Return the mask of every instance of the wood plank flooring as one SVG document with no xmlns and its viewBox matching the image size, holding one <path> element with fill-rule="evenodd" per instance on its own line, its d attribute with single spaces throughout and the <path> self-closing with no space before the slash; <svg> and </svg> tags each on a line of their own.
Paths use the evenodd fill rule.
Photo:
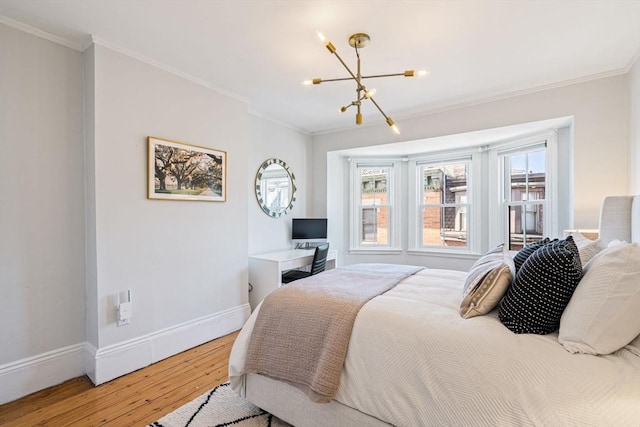
<svg viewBox="0 0 640 427">
<path fill-rule="evenodd" d="M 62 384 L 37 392 L 18 400 L 0 406 L 0 426 L 83 426 L 144 426 L 158 419 L 216 386 L 228 381 L 228 362 L 231 349 L 238 331 L 217 339 L 96 387 L 91 382 L 86 376 L 67 381 Z"/>
</svg>

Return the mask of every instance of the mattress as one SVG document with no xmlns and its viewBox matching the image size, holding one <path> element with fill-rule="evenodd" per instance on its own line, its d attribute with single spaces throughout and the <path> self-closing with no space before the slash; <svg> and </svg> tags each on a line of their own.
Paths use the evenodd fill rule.
<svg viewBox="0 0 640 427">
<path fill-rule="evenodd" d="M 425 269 L 405 279 L 391 290 L 369 301 L 360 311 L 355 322 L 335 401 L 388 423 L 398 426 L 437 425 L 565 425 L 622 426 L 637 425 L 640 421 L 640 358 L 625 348 L 610 355 L 602 356 L 569 353 L 558 343 L 557 333 L 546 335 L 514 334 L 501 324 L 495 312 L 465 320 L 459 315 L 459 307 L 466 273 L 448 270 Z M 234 389 L 242 394 L 244 390 L 243 364 L 251 328 L 257 312 L 254 312 L 240 334 L 232 351 L 230 362 L 230 380 Z"/>
</svg>

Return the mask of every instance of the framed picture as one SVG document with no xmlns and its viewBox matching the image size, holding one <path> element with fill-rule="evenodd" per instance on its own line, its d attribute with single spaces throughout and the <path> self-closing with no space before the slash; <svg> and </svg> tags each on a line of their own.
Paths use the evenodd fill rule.
<svg viewBox="0 0 640 427">
<path fill-rule="evenodd" d="M 155 199 L 209 201 L 226 201 L 226 152 L 218 150 L 190 145 L 182 143 L 149 136 L 148 141 L 148 199 Z"/>
</svg>

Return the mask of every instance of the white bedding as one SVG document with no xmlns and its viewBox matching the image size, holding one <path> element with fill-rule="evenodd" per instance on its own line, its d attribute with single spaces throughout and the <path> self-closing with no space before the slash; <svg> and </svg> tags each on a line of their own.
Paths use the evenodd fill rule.
<svg viewBox="0 0 640 427">
<path fill-rule="evenodd" d="M 627 426 L 640 425 L 640 358 L 624 348 L 606 357 L 569 353 L 557 342 L 557 333 L 546 335 L 514 334 L 500 323 L 496 313 L 467 319 L 460 318 L 459 307 L 466 273 L 448 270 L 426 269 L 408 278 L 391 290 L 365 304 L 356 319 L 336 401 L 397 426 L 443 425 L 454 426 L 468 425 Z M 241 394 L 244 388 L 242 370 L 248 339 L 257 310 L 240 333 L 230 357 L 230 379 L 233 388 Z"/>
</svg>

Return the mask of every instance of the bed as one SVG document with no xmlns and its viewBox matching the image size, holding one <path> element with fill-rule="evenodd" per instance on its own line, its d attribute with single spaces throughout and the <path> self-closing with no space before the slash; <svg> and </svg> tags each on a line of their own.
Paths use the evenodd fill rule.
<svg viewBox="0 0 640 427">
<path fill-rule="evenodd" d="M 280 381 L 268 375 L 247 372 L 246 366 L 253 330 L 261 308 L 252 314 L 234 344 L 229 364 L 230 383 L 233 389 L 252 403 L 296 426 L 457 426 L 476 425 L 621 426 L 640 425 L 640 313 L 640 276 L 636 270 L 638 246 L 626 242 L 640 242 L 640 195 L 606 198 L 601 209 L 599 249 L 590 254 L 592 264 L 585 263 L 585 272 L 562 316 L 559 330 L 546 334 L 516 333 L 504 326 L 502 307 L 468 319 L 461 316 L 461 301 L 470 273 L 436 269 L 418 269 L 385 292 L 369 300 L 360 308 L 354 321 L 336 392 L 328 403 L 316 403 L 294 382 Z M 593 326 L 593 319 L 567 317 L 568 313 L 578 313 L 581 301 L 590 298 L 585 280 L 606 282 L 598 268 L 607 256 L 619 263 L 607 277 L 621 277 L 627 287 L 624 294 L 613 285 L 615 295 L 601 311 L 607 319 Z M 572 333 L 600 337 L 593 341 L 575 343 Z M 590 316 L 604 298 L 600 288 L 596 307 L 592 303 L 584 316 Z M 622 245 L 631 258 L 620 256 Z M 621 307 L 610 307 L 617 297 Z M 584 325 L 592 325 L 586 333 Z"/>
</svg>

